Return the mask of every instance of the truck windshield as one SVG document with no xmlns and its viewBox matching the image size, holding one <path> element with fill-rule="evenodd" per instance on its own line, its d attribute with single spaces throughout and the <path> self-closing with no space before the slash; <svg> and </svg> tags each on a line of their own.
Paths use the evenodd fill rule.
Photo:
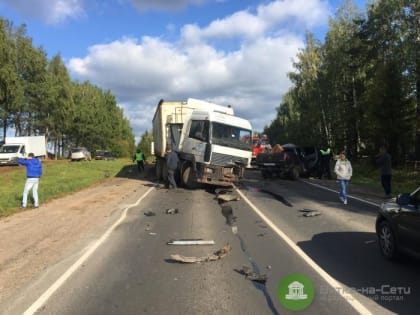
<svg viewBox="0 0 420 315">
<path fill-rule="evenodd" d="M 20 147 L 19 145 L 3 145 L 0 149 L 0 153 L 17 153 Z"/>
<path fill-rule="evenodd" d="M 239 127 L 228 125 L 223 124 L 215 122 L 212 122 L 212 143 L 215 144 L 232 147 L 234 148 L 252 151 L 251 134 L 251 130 L 243 129 Z"/>
</svg>

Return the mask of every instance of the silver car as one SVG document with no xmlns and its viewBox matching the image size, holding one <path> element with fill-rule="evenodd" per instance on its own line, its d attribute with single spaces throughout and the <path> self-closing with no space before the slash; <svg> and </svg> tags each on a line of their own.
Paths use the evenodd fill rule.
<svg viewBox="0 0 420 315">
<path fill-rule="evenodd" d="M 71 161 L 91 161 L 91 153 L 84 147 L 76 147 L 78 148 L 73 148 L 71 151 Z"/>
</svg>

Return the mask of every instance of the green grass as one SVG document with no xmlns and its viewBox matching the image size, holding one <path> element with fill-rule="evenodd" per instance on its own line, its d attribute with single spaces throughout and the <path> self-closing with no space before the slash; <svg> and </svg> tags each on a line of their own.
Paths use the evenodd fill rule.
<svg viewBox="0 0 420 315">
<path fill-rule="evenodd" d="M 107 178 L 117 176 L 120 171 L 130 163 L 125 159 L 118 159 L 113 161 L 70 162 L 66 160 L 58 161 L 47 161 L 43 163 L 43 175 L 40 181 L 38 192 L 39 196 L 39 201 L 41 205 L 47 201 L 82 189 Z M 0 173 L 1 178 L 0 195 L 0 217 L 10 215 L 18 211 L 21 203 L 22 194 L 26 177 L 26 172 L 25 167 L 20 166 L 8 171 L 4 171 Z M 31 191 L 28 197 L 28 206 L 32 206 Z"/>
<path fill-rule="evenodd" d="M 360 161 L 353 164 L 353 172 L 352 183 L 362 185 L 382 192 L 383 190 L 381 185 L 380 176 L 380 172 L 379 168 L 374 167 L 366 161 Z M 420 186 L 420 172 L 412 169 L 399 168 L 392 170 L 392 179 L 391 183 L 392 189 L 392 194 L 394 195 L 405 192 L 411 192 L 415 189 Z"/>
</svg>

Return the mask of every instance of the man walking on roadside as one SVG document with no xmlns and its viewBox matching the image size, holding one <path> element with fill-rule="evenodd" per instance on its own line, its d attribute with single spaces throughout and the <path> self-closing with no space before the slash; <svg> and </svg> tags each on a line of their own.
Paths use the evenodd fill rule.
<svg viewBox="0 0 420 315">
<path fill-rule="evenodd" d="M 139 173 L 144 172 L 144 162 L 146 158 L 143 152 L 142 152 L 139 148 L 133 157 L 133 162 L 136 162 L 137 164 L 138 171 Z"/>
<path fill-rule="evenodd" d="M 388 198 L 392 197 L 391 192 L 391 188 L 392 166 L 391 155 L 389 154 L 387 149 L 388 149 L 386 144 L 382 144 L 380 148 L 380 152 L 376 157 L 376 162 L 380 168 L 381 170 L 381 183 L 385 193 L 385 197 Z"/>
<path fill-rule="evenodd" d="M 168 187 L 170 190 L 171 186 L 175 189 L 177 189 L 176 180 L 175 182 L 174 175 L 175 171 L 178 167 L 179 159 L 176 153 L 172 151 L 172 149 L 169 145 L 166 149 L 166 157 L 165 155 L 167 168 L 168 176 L 167 178 L 168 182 Z"/>
<path fill-rule="evenodd" d="M 33 203 L 34 208 L 38 208 L 39 206 L 38 190 L 39 180 L 42 175 L 42 164 L 40 160 L 34 157 L 34 153 L 29 153 L 27 158 L 19 158 L 19 164 L 26 166 L 26 177 L 27 177 L 24 188 L 22 200 L 21 208 L 27 208 L 27 199 L 29 191 L 32 189 L 33 198 L 34 204 Z"/>
</svg>

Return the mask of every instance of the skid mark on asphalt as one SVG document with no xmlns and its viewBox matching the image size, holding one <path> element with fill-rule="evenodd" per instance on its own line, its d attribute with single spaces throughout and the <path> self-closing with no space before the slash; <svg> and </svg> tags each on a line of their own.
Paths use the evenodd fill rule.
<svg viewBox="0 0 420 315">
<path fill-rule="evenodd" d="M 260 269 L 257 264 L 249 253 L 247 249 L 246 243 L 245 241 L 238 231 L 237 227 L 234 224 L 237 218 L 233 215 L 233 211 L 232 207 L 225 202 L 218 202 L 221 207 L 221 211 L 222 215 L 226 218 L 226 224 L 232 227 L 232 231 L 239 240 L 241 249 L 247 258 L 248 262 L 252 265 L 252 272 L 256 274 L 260 274 Z M 254 287 L 261 291 L 264 296 L 268 306 L 274 315 L 279 315 L 279 313 L 275 306 L 271 297 L 267 290 L 265 283 L 255 282 L 257 281 L 252 281 Z"/>
</svg>

